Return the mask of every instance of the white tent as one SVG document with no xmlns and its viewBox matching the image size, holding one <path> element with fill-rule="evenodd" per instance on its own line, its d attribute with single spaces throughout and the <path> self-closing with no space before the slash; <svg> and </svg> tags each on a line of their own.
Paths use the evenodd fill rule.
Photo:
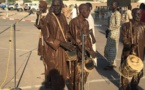
<svg viewBox="0 0 145 90">
<path fill-rule="evenodd" d="M 141 3 L 145 3 L 145 0 L 140 0 L 137 2 Z"/>
</svg>

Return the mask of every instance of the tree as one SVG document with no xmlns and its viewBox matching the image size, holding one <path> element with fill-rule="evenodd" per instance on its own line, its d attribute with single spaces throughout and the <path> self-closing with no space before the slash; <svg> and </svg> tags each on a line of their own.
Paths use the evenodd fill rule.
<svg viewBox="0 0 145 90">
<path fill-rule="evenodd" d="M 16 1 L 14 0 L 8 0 L 8 3 L 14 3 Z"/>
<path fill-rule="evenodd" d="M 140 1 L 138 0 L 132 0 L 130 1 L 134 3 Z"/>
<path fill-rule="evenodd" d="M 46 0 L 47 3 L 50 4 L 52 3 L 52 0 Z"/>
<path fill-rule="evenodd" d="M 26 2 L 31 2 L 31 0 L 24 0 L 24 4 Z"/>
</svg>

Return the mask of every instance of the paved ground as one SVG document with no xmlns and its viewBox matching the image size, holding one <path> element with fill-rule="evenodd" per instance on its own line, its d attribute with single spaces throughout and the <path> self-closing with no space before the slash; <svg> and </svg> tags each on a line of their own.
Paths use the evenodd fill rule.
<svg viewBox="0 0 145 90">
<path fill-rule="evenodd" d="M 44 74 L 43 76 L 44 69 L 42 61 L 39 60 L 39 56 L 37 55 L 37 51 L 38 37 L 39 31 L 34 27 L 34 23 L 32 22 L 23 22 L 25 21 L 18 23 L 16 26 L 16 38 L 17 44 L 16 42 L 17 58 L 16 56 L 17 64 L 17 75 L 16 80 L 17 82 L 17 86 L 24 90 L 45 90 L 42 85 L 44 78 Z M 119 47 L 119 52 L 116 60 L 118 65 L 116 69 L 111 71 L 104 71 L 103 68 L 107 63 L 107 62 L 103 55 L 106 41 L 105 34 L 106 27 L 95 27 L 96 33 L 98 59 L 98 63 L 96 68 L 89 74 L 88 80 L 85 86 L 85 90 L 118 90 L 119 88 L 119 77 L 118 70 L 120 61 L 120 57 L 122 48 L 122 44 L 120 42 Z M 1 31 L 13 24 L 13 23 L 17 21 L 11 20 L 6 20 L 1 18 L 0 21 L 0 72 L 0 86 L 2 82 L 3 82 L 7 68 L 6 67 L 8 57 L 9 45 L 10 33 L 10 29 L 1 34 Z M 12 45 L 11 55 L 8 67 L 8 74 L 6 82 L 3 85 L 3 89 L 0 89 L 1 90 L 9 90 L 6 88 L 13 88 L 14 86 L 14 68 L 13 47 Z M 19 19 L 28 14 L 29 13 L 23 12 L 18 12 L 12 11 L 11 13 L 12 15 L 9 17 L 14 18 L 19 18 Z M 145 90 L 145 87 L 143 83 L 145 83 L 145 77 L 143 77 L 139 85 L 140 89 L 138 90 Z M 96 25 L 103 24 L 101 23 L 105 24 L 107 20 L 98 20 Z M 25 19 L 35 20 L 35 15 L 31 15 Z M 4 17 L 4 12 L 0 13 L 1 17 Z M 12 13 L 18 13 L 14 15 L 12 14 Z M 69 90 L 66 88 L 65 86 L 65 90 Z"/>
<path fill-rule="evenodd" d="M 1 9 L 0 10 L 0 17 L 1 19 L 12 20 L 18 20 L 26 16 L 27 16 L 29 17 L 25 18 L 21 21 L 31 22 L 35 22 L 36 14 L 34 13 L 30 15 L 27 15 L 30 13 L 28 12 L 17 12 L 16 10 L 10 11 L 9 9 L 8 13 L 8 17 L 6 17 L 6 11 Z"/>
</svg>

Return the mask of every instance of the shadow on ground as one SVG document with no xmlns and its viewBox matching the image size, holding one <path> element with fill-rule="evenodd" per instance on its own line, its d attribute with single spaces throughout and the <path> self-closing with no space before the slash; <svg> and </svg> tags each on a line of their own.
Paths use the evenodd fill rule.
<svg viewBox="0 0 145 90">
<path fill-rule="evenodd" d="M 118 90 L 122 90 L 120 86 L 120 77 L 119 73 L 114 70 L 106 70 L 102 69 L 107 65 L 108 65 L 108 61 L 105 59 L 103 55 L 102 55 L 97 51 L 98 62 L 97 63 L 96 71 L 101 75 L 102 79 L 104 79 L 107 84 L 111 84 L 112 82 L 117 88 L 118 86 Z M 138 89 L 138 90 L 145 90 L 145 89 L 143 89 L 143 88 L 139 86 Z"/>
<path fill-rule="evenodd" d="M 63 76 L 61 75 L 57 69 L 52 69 L 47 73 L 49 74 L 45 77 L 46 79 L 42 84 L 42 86 L 38 89 L 41 90 L 64 90 L 65 89 L 65 85 L 68 89 L 69 90 L 70 90 L 69 81 L 70 80 L 65 80 Z"/>
<path fill-rule="evenodd" d="M 119 84 L 119 74 L 115 70 L 105 70 L 103 68 L 108 65 L 108 61 L 97 51 L 98 63 L 97 63 L 97 66 L 96 69 L 98 73 L 101 75 L 102 78 L 105 80 L 106 83 L 109 84 L 113 83 L 117 87 L 119 88 L 119 86 L 120 84 Z M 107 79 L 109 79 L 107 80 Z M 110 80 L 108 81 L 108 80 Z M 110 83 L 110 82 L 112 82 Z"/>
</svg>

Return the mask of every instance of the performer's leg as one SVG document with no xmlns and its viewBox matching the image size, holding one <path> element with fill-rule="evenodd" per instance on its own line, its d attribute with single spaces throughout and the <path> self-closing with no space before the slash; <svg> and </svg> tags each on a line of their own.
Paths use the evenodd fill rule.
<svg viewBox="0 0 145 90">
<path fill-rule="evenodd" d="M 142 76 L 143 78 L 143 69 L 138 75 L 133 77 L 131 81 L 131 90 L 139 90 L 138 87 L 139 82 L 141 78 Z"/>
<path fill-rule="evenodd" d="M 74 80 L 75 76 L 75 61 L 71 61 L 71 64 L 69 64 L 69 73 L 70 77 L 69 80 L 70 86 L 70 90 L 76 90 L 74 89 L 75 85 L 75 78 Z M 70 62 L 69 61 L 69 63 L 70 63 Z"/>
<path fill-rule="evenodd" d="M 44 71 L 45 79 L 46 81 L 46 76 L 47 76 L 46 72 L 47 70 L 47 66 L 45 62 L 43 60 L 44 67 Z"/>
<path fill-rule="evenodd" d="M 84 85 L 87 81 L 87 78 L 89 74 L 89 73 L 85 71 L 84 74 Z"/>
<path fill-rule="evenodd" d="M 78 86 L 76 90 L 81 90 L 82 88 L 82 73 L 79 73 L 78 80 L 78 85 L 76 86 Z M 84 82 L 83 89 L 85 84 L 87 82 L 87 78 L 89 74 L 88 72 L 84 72 Z"/>
<path fill-rule="evenodd" d="M 84 78 L 83 87 L 83 89 L 86 82 L 87 82 L 87 78 L 89 74 L 89 73 L 84 70 L 84 73 L 81 72 L 81 70 L 78 70 L 82 68 L 78 68 L 77 77 L 77 89 L 75 90 L 81 90 L 82 88 L 82 74 L 84 74 Z M 81 67 L 81 66 L 80 65 L 80 67 Z"/>
<path fill-rule="evenodd" d="M 131 85 L 129 86 L 131 86 L 131 90 L 138 90 L 138 85 L 140 78 L 134 77 L 133 77 L 131 81 Z"/>
<path fill-rule="evenodd" d="M 43 58 L 44 51 L 43 53 L 44 47 L 42 44 L 42 38 L 39 38 L 38 47 L 38 55 L 40 56 L 40 60 L 43 60 L 44 56 Z"/>
<path fill-rule="evenodd" d="M 38 47 L 38 55 L 41 56 L 42 54 L 42 49 L 41 51 L 42 47 L 42 38 L 39 38 Z"/>
<path fill-rule="evenodd" d="M 45 79 L 46 81 L 47 71 L 48 69 L 47 68 L 46 55 L 45 51 L 45 47 L 43 45 L 43 59 L 44 71 Z"/>
<path fill-rule="evenodd" d="M 81 79 L 82 81 L 81 76 L 82 78 L 81 71 L 81 64 L 80 63 L 76 61 L 75 63 L 75 67 L 74 80 L 74 90 L 81 90 L 82 86 L 81 88 Z"/>
<path fill-rule="evenodd" d="M 74 82 L 75 80 L 74 84 L 75 83 L 74 89 L 75 88 L 74 90 L 81 90 L 81 86 L 79 85 L 81 85 L 80 80 L 81 82 L 80 72 L 78 71 L 80 71 L 77 65 L 78 65 L 76 61 L 75 66 L 75 75 Z"/>
<path fill-rule="evenodd" d="M 129 80 L 128 79 L 123 77 L 122 75 L 121 77 L 121 81 L 122 89 L 125 90 L 130 90 L 129 87 Z"/>
<path fill-rule="evenodd" d="M 75 61 L 74 64 L 74 68 L 73 66 L 74 72 L 73 85 L 73 90 L 79 90 L 78 87 L 78 70 L 77 65 L 78 61 Z"/>
<path fill-rule="evenodd" d="M 94 65 L 97 66 L 97 58 L 94 58 L 93 61 L 94 61 Z M 92 47 L 95 52 L 96 52 L 96 42 L 95 45 L 94 43 Z"/>
</svg>

